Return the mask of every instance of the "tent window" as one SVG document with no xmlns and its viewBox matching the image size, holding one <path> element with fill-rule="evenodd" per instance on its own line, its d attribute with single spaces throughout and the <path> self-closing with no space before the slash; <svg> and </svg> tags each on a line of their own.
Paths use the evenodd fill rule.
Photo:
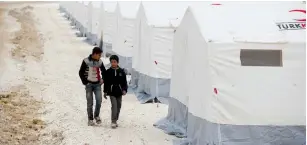
<svg viewBox="0 0 307 145">
<path fill-rule="evenodd" d="M 259 50 L 245 49 L 241 49 L 240 54 L 241 65 L 244 66 L 265 66 L 278 67 L 282 67 L 282 50 Z"/>
</svg>

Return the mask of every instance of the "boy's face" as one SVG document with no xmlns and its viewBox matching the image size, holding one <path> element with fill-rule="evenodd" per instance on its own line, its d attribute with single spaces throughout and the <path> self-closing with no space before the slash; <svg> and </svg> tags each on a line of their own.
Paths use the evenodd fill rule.
<svg viewBox="0 0 307 145">
<path fill-rule="evenodd" d="M 118 66 L 118 62 L 115 60 L 111 60 L 111 65 L 114 69 L 115 68 Z"/>
<path fill-rule="evenodd" d="M 101 58 L 101 53 L 95 53 L 92 55 L 93 59 L 98 60 Z"/>
</svg>

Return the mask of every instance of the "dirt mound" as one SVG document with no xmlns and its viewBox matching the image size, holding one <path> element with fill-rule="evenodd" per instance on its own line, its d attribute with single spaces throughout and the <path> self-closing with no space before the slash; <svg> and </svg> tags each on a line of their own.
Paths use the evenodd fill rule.
<svg viewBox="0 0 307 145">
<path fill-rule="evenodd" d="M 35 144 L 39 139 L 39 131 L 45 128 L 45 123 L 37 117 L 38 115 L 38 111 L 42 103 L 37 101 L 31 96 L 29 94 L 28 90 L 23 86 L 19 86 L 9 89 L 12 91 L 5 93 L 0 93 L 0 133 L 1 131 L 0 140 L 0 144 L 19 144 L 26 145 Z"/>
<path fill-rule="evenodd" d="M 10 88 L 10 92 L 0 92 L 0 133 L 1 131 L 0 140 L 0 144 L 15 145 L 19 144 L 22 145 L 50 144 L 60 144 L 64 138 L 62 132 L 56 131 L 52 131 L 48 133 L 42 133 L 43 129 L 47 126 L 45 122 L 39 118 L 40 115 L 38 110 L 42 107 L 43 103 L 38 101 L 32 96 L 29 93 L 28 89 L 24 86 L 15 86 L 17 87 Z"/>
<path fill-rule="evenodd" d="M 15 33 L 15 37 L 11 40 L 13 44 L 15 44 L 16 48 L 15 48 L 11 51 L 11 55 L 16 59 L 19 60 L 26 61 L 26 57 L 30 56 L 34 58 L 35 60 L 40 61 L 42 60 L 43 52 L 43 44 L 44 44 L 42 35 L 39 33 L 35 26 L 35 22 L 33 12 L 32 14 L 33 8 L 32 6 L 26 6 L 22 8 L 21 9 L 17 8 L 10 10 L 8 14 L 13 17 L 17 19 L 17 22 L 19 22 L 21 26 L 21 29 Z"/>
</svg>

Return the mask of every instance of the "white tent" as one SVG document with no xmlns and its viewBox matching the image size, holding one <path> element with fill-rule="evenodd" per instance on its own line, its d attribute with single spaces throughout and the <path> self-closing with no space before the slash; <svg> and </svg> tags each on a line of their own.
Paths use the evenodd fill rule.
<svg viewBox="0 0 307 145">
<path fill-rule="evenodd" d="M 117 32 L 117 21 L 116 6 L 117 2 L 113 1 L 106 1 L 102 2 L 98 1 L 73 1 L 71 2 L 60 2 L 60 9 L 67 15 L 68 19 L 72 21 L 72 25 L 75 25 L 77 29 L 81 32 L 80 36 L 86 36 L 92 44 L 101 46 L 103 40 L 103 48 L 106 53 L 112 53 L 112 39 L 113 35 Z"/>
<path fill-rule="evenodd" d="M 71 1 L 69 2 L 60 2 L 60 9 L 65 13 L 67 17 L 71 22 L 71 24 L 77 28 L 81 33 L 80 37 L 81 36 L 85 36 L 86 32 L 87 34 L 88 21 L 89 9 L 87 6 L 88 2 L 76 1 Z"/>
<path fill-rule="evenodd" d="M 78 2 L 75 7 L 76 13 L 76 18 L 77 22 L 76 26 L 80 31 L 81 32 L 81 36 L 85 36 L 86 32 L 87 34 L 87 28 L 86 30 L 88 23 L 88 7 L 82 2 Z"/>
<path fill-rule="evenodd" d="M 102 12 L 100 13 L 102 18 L 102 22 L 100 26 L 100 31 L 102 31 L 103 47 L 104 53 L 113 53 L 112 51 L 112 47 L 113 39 L 112 41 L 113 36 L 117 31 L 117 17 L 116 8 L 117 2 L 113 1 L 103 1 L 102 3 L 101 1 L 101 6 Z"/>
<path fill-rule="evenodd" d="M 137 23 L 136 18 L 140 3 L 141 2 L 118 2 L 117 15 L 117 20 L 118 24 L 117 27 L 117 31 L 113 36 L 112 41 L 113 39 L 112 50 L 113 52 L 119 56 L 119 65 L 123 68 L 127 69 L 129 73 L 132 67 L 132 52 L 134 48 L 135 50 L 134 44 L 136 37 L 136 29 L 137 29 L 136 25 Z"/>
<path fill-rule="evenodd" d="M 142 103 L 148 102 L 150 100 L 157 98 L 163 102 L 165 97 L 169 97 L 171 72 L 172 64 L 172 57 L 173 39 L 174 33 L 182 18 L 187 7 L 188 7 L 187 2 L 142 2 L 138 15 L 137 32 L 137 42 L 135 42 L 135 46 L 133 52 L 133 61 L 132 68 L 133 66 L 132 82 L 131 80 L 132 85 L 135 89 L 137 96 L 138 100 Z"/>
<path fill-rule="evenodd" d="M 78 3 L 73 1 L 71 2 L 60 2 L 60 8 L 66 15 L 68 19 L 72 19 L 70 18 L 75 17 L 75 10 L 74 8 L 77 4 Z"/>
<path fill-rule="evenodd" d="M 89 21 L 88 17 L 91 15 L 90 10 L 88 6 L 89 3 L 87 2 L 77 1 L 73 1 L 71 2 L 65 2 L 68 3 L 64 6 L 68 8 L 67 14 L 68 13 L 70 18 L 68 18 L 72 21 L 72 25 L 76 27 L 80 32 L 81 33 L 80 36 L 86 36 L 87 32 L 88 34 L 89 26 Z"/>
<path fill-rule="evenodd" d="M 169 104 L 169 112 L 167 117 L 157 123 L 158 127 L 170 133 L 188 136 L 186 141 L 194 145 L 216 144 L 231 145 L 243 144 L 248 145 L 271 145 L 276 144 L 299 145 L 304 144 L 306 139 L 305 118 L 306 95 L 305 91 L 306 47 L 305 21 L 299 18 L 304 18 L 305 5 L 300 2 L 224 2 L 220 4 L 211 4 L 207 2 L 195 2 L 187 11 L 175 34 L 174 43 L 173 68 L 171 87 L 171 98 Z M 182 60 L 183 55 L 188 57 L 186 62 Z"/>
<path fill-rule="evenodd" d="M 93 2 L 89 2 L 87 6 L 88 10 L 88 14 L 86 18 L 88 22 L 87 26 L 88 30 L 87 37 L 92 45 L 98 45 L 100 42 L 100 30 L 101 16 L 102 16 L 101 12 L 103 12 L 103 8 L 101 8 L 101 3 L 103 2 L 97 1 L 91 1 Z"/>
</svg>

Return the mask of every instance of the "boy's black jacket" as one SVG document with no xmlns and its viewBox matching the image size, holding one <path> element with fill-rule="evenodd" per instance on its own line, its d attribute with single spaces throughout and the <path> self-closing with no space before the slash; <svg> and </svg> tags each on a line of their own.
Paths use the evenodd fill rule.
<svg viewBox="0 0 307 145">
<path fill-rule="evenodd" d="M 104 78 L 104 93 L 108 93 L 106 94 L 110 96 L 115 96 L 115 97 L 124 95 L 122 93 L 123 91 L 127 92 L 128 85 L 127 84 L 126 74 L 123 68 L 118 67 L 117 69 L 111 68 L 108 69 L 105 74 Z"/>
</svg>

